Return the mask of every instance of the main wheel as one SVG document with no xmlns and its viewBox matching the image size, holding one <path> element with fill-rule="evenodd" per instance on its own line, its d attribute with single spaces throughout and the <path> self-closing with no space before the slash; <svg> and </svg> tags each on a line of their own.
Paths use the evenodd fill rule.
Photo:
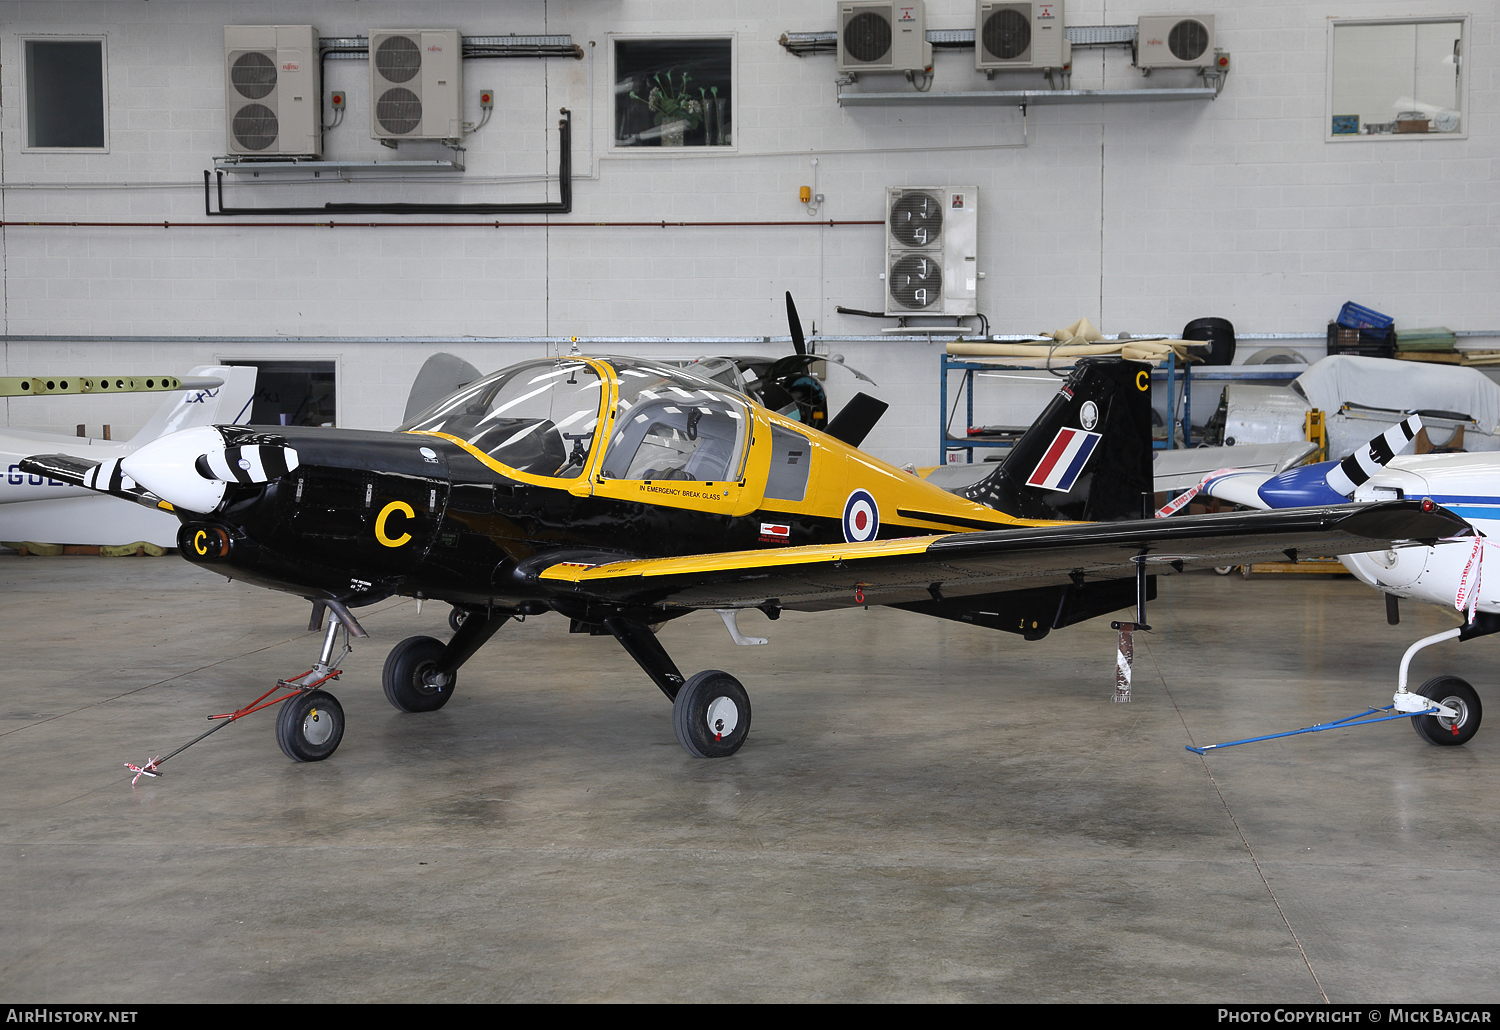
<svg viewBox="0 0 1500 1030">
<path fill-rule="evenodd" d="M 331 756 L 340 744 L 344 732 L 345 717 L 341 706 L 334 696 L 325 691 L 315 690 L 296 695 L 281 703 L 276 725 L 276 736 L 279 746 L 288 757 L 299 762 L 321 761 Z"/>
<path fill-rule="evenodd" d="M 425 712 L 434 711 L 444 706 L 452 696 L 456 683 L 456 674 L 450 674 L 445 683 L 435 684 L 430 679 L 444 650 L 444 643 L 430 637 L 416 636 L 402 641 L 390 651 L 383 670 L 382 684 L 386 697 L 394 707 L 405 712 Z"/>
<path fill-rule="evenodd" d="M 1435 715 L 1415 716 L 1412 720 L 1415 731 L 1431 744 L 1442 746 L 1455 746 L 1464 744 L 1474 736 L 1480 726 L 1482 709 L 1478 694 L 1468 682 L 1453 676 L 1440 676 L 1429 680 L 1414 692 L 1457 711 L 1456 719 Z"/>
<path fill-rule="evenodd" d="M 691 755 L 702 758 L 728 757 L 736 752 L 745 741 L 751 723 L 751 709 L 747 693 L 738 680 L 722 671 L 706 670 L 689 678 L 679 691 L 673 704 L 673 725 L 678 741 Z"/>
</svg>

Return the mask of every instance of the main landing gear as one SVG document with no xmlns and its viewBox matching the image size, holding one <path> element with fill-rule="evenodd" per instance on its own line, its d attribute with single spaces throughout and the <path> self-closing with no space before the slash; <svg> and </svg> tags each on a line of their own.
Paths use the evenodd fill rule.
<svg viewBox="0 0 1500 1030">
<path fill-rule="evenodd" d="M 673 703 L 673 727 L 679 743 L 694 757 L 713 758 L 732 756 L 746 740 L 752 718 L 748 695 L 738 680 L 723 671 L 707 670 L 685 680 L 647 623 L 622 616 L 605 618 L 604 627 L 617 639 Z M 512 615 L 479 609 L 457 609 L 449 621 L 457 630 L 447 645 L 427 636 L 408 637 L 391 650 L 383 669 L 382 684 L 387 698 L 395 708 L 405 712 L 427 712 L 442 708 L 453 695 L 457 671 Z"/>
<path fill-rule="evenodd" d="M 413 713 L 434 711 L 444 706 L 453 696 L 457 671 L 511 617 L 511 613 L 485 609 L 467 610 L 461 618 L 450 617 L 450 625 L 456 623 L 456 632 L 446 645 L 432 637 L 414 636 L 401 641 L 389 653 L 382 674 L 382 684 L 387 700 L 400 711 Z"/>
<path fill-rule="evenodd" d="M 707 670 L 685 679 L 646 623 L 620 616 L 604 619 L 604 625 L 673 703 L 673 728 L 679 742 L 693 757 L 718 758 L 732 756 L 743 744 L 750 729 L 751 709 L 747 692 L 737 679 L 722 671 Z"/>
</svg>

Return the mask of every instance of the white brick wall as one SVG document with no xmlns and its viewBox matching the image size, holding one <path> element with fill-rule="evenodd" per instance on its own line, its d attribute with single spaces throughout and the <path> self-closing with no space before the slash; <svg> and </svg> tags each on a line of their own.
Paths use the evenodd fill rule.
<svg viewBox="0 0 1500 1030">
<path fill-rule="evenodd" d="M 793 290 L 805 319 L 829 334 L 868 333 L 881 323 L 835 313 L 834 307 L 881 308 L 882 231 L 878 226 L 629 228 L 591 225 L 608 221 L 808 221 L 796 193 L 817 172 L 823 220 L 880 219 L 887 184 L 978 184 L 982 197 L 980 307 L 998 334 L 1048 330 L 1087 316 L 1107 332 L 1173 330 L 1204 314 L 1231 318 L 1242 332 L 1316 332 L 1350 298 L 1391 313 L 1403 325 L 1500 328 L 1499 47 L 1491 10 L 1470 20 L 1467 140 L 1323 141 L 1327 18 L 1411 15 L 1408 1 L 1068 3 L 1071 24 L 1132 24 L 1140 13 L 1212 12 L 1234 68 L 1218 101 L 1031 107 L 1024 130 L 1014 108 L 838 108 L 832 56 L 793 58 L 776 43 L 783 31 L 832 29 L 834 3 L 749 3 L 435 2 L 9 3 L 0 30 L 0 168 L 4 219 L 213 223 L 169 228 L 5 228 L 0 326 L 6 334 L 163 336 L 160 344 L 5 344 L 0 374 L 175 371 L 216 358 L 315 355 L 340 359 L 341 424 L 386 427 L 398 419 L 410 379 L 430 352 L 445 348 L 485 368 L 541 352 L 539 345 L 171 343 L 183 336 L 707 336 L 785 334 L 782 291 Z M 575 208 L 571 216 L 516 216 L 534 228 L 251 228 L 253 220 L 204 217 L 201 174 L 223 150 L 222 24 L 314 23 L 322 35 L 362 35 L 379 26 L 457 26 L 464 34 L 571 33 L 590 58 L 468 61 L 466 117 L 478 120 L 477 89 L 498 90 L 493 121 L 467 142 L 467 174 L 390 183 L 276 185 L 230 176 L 230 204 L 307 205 L 346 200 L 522 201 L 555 196 L 557 108 L 574 111 Z M 738 67 L 735 154 L 610 154 L 609 32 L 735 33 Z M 111 129 L 108 155 L 23 154 L 19 40 L 28 33 L 107 33 Z M 877 380 L 892 408 L 869 445 L 896 462 L 935 459 L 937 347 L 880 341 L 836 347 Z M 441 156 L 440 147 L 390 153 L 368 138 L 367 64 L 329 60 L 325 88 L 348 91 L 347 120 L 327 137 L 329 159 Z M 154 400 L 86 398 L 8 405 L 9 424 L 58 427 L 114 422 L 118 435 L 143 421 Z M 1143 86 L 1123 50 L 1076 49 L 1074 88 Z M 985 88 L 967 50 L 938 53 L 936 91 Z M 971 0 L 929 0 L 930 28 L 969 26 Z M 1157 72 L 1146 85 L 1193 85 L 1191 74 Z M 853 378 L 834 372 L 835 400 L 854 392 Z M 862 88 L 908 89 L 902 81 L 868 78 Z M 472 221 L 376 216 L 338 221 Z M 994 85 L 1042 85 L 1014 72 Z"/>
</svg>

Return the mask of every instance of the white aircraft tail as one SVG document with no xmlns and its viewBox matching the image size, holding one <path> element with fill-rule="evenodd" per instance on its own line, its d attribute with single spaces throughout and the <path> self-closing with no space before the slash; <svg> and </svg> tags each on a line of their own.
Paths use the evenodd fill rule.
<svg viewBox="0 0 1500 1030">
<path fill-rule="evenodd" d="M 223 385 L 210 390 L 187 390 L 176 394 L 153 415 L 129 442 L 132 449 L 164 435 L 192 427 L 221 424 L 244 424 L 248 422 L 256 386 L 257 368 L 244 366 L 199 366 L 190 370 L 189 376 L 209 376 L 223 379 Z"/>
</svg>

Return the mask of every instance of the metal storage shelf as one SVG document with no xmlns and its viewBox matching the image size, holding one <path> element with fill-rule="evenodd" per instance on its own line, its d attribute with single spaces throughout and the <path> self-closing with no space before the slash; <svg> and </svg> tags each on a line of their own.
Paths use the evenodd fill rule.
<svg viewBox="0 0 1500 1030">
<path fill-rule="evenodd" d="M 1167 385 L 1167 411 L 1175 416 L 1177 395 L 1180 387 L 1183 400 L 1181 420 L 1184 447 L 1191 447 L 1191 386 L 1194 379 L 1209 381 L 1287 381 L 1299 375 L 1309 367 L 1301 364 L 1270 366 L 1201 366 L 1195 372 L 1187 362 L 1179 365 L 1175 356 L 1151 371 L 1153 380 L 1165 380 Z M 948 378 L 950 371 L 961 371 L 964 375 L 962 387 L 966 402 L 966 428 L 973 425 L 973 393 L 975 372 L 988 370 L 1029 371 L 1043 370 L 1042 366 L 1024 364 L 1024 359 L 990 360 L 951 356 L 944 352 L 940 357 L 940 409 L 939 413 L 940 463 L 946 464 L 949 452 L 966 450 L 968 463 L 973 463 L 975 448 L 1009 448 L 1014 440 L 955 438 L 948 434 L 949 391 Z M 1175 448 L 1176 443 L 1175 425 L 1169 425 L 1167 439 L 1153 444 L 1159 449 Z M 1053 371 L 1070 371 L 1073 365 L 1053 366 Z"/>
</svg>

